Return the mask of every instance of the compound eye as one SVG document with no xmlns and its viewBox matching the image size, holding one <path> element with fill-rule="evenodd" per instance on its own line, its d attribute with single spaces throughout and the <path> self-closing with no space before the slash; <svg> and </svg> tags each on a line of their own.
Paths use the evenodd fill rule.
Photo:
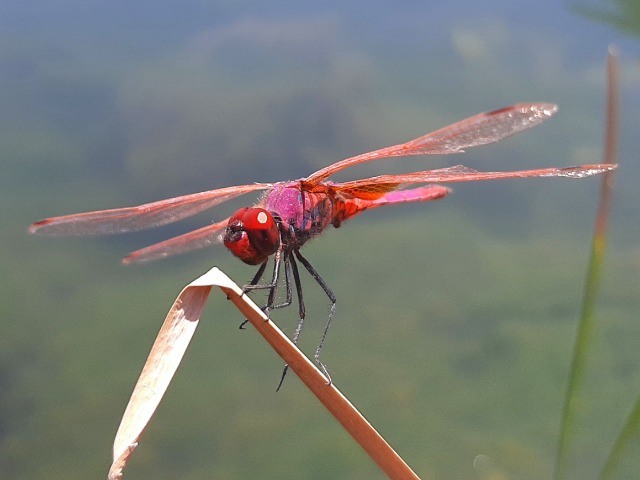
<svg viewBox="0 0 640 480">
<path fill-rule="evenodd" d="M 254 207 L 252 208 L 247 208 L 237 212 L 240 214 L 238 219 L 241 221 L 247 231 L 254 230 L 270 230 L 277 226 L 272 215 L 267 211 L 261 208 Z"/>
<path fill-rule="evenodd" d="M 238 257 L 246 263 L 251 264 L 261 263 L 270 255 L 276 252 L 280 243 L 280 239 L 277 222 L 269 212 L 261 208 L 253 207 L 238 210 L 235 214 L 230 217 L 224 240 L 225 245 Z"/>
</svg>

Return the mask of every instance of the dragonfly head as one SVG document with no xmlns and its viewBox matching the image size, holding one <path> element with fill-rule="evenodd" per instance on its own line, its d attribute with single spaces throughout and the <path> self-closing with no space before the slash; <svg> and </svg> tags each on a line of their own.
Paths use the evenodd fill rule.
<svg viewBox="0 0 640 480">
<path fill-rule="evenodd" d="M 269 212 L 261 208 L 253 207 L 245 207 L 233 214 L 229 219 L 224 236 L 224 245 L 237 257 L 249 265 L 256 265 L 262 263 L 272 254 L 276 252 L 280 244 L 280 237 L 277 223 Z"/>
</svg>

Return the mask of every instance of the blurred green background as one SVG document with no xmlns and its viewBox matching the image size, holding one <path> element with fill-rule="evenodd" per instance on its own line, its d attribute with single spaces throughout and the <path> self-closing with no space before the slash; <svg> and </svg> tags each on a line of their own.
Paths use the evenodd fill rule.
<svg viewBox="0 0 640 480">
<path fill-rule="evenodd" d="M 153 1 L 5 1 L 0 4 L 0 200 L 2 207 L 0 330 L 0 477 L 9 479 L 106 478 L 112 444 L 125 405 L 167 309 L 184 284 L 216 264 L 242 285 L 255 273 L 219 247 L 148 265 L 123 267 L 118 259 L 132 250 L 223 218 L 252 197 L 230 203 L 178 225 L 122 237 L 96 238 L 31 237 L 25 232 L 30 223 L 48 216 L 124 206 L 231 185 L 299 178 L 342 158 L 413 138 L 470 115 L 523 101 L 548 101 L 560 104 L 560 114 L 545 125 L 503 142 L 454 157 L 423 157 L 375 163 L 351 169 L 337 179 L 440 167 L 460 163 L 483 170 L 518 169 L 600 162 L 605 99 L 604 56 L 610 42 L 622 47 L 621 160 L 596 339 L 572 457 L 574 478 L 594 478 L 640 389 L 639 321 L 640 293 L 638 118 L 640 99 L 633 2 L 592 3 L 512 0 L 429 2 Z M 371 211 L 305 247 L 305 253 L 338 295 L 338 313 L 322 354 L 335 382 L 419 474 L 426 479 L 547 479 L 552 473 L 565 384 L 584 281 L 599 182 L 541 179 L 455 185 L 454 194 L 441 202 Z M 283 365 L 252 329 L 237 330 L 242 317 L 215 292 L 183 364 L 125 473 L 126 479 L 383 478 L 382 474 L 292 374 L 278 394 L 274 392 Z M 312 354 L 327 316 L 328 302 L 312 279 L 305 277 L 308 317 L 301 347 Z M 278 311 L 272 318 L 289 334 L 296 323 L 296 310 Z M 640 455 L 631 456 L 627 472 L 634 472 Z"/>
</svg>

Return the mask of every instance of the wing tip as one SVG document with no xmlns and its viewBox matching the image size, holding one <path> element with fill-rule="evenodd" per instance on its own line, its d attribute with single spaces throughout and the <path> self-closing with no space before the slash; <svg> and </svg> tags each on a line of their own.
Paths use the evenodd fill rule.
<svg viewBox="0 0 640 480">
<path fill-rule="evenodd" d="M 550 117 L 554 115 L 558 112 L 559 108 L 557 104 L 549 103 L 538 103 L 531 105 L 530 110 L 542 116 L 546 117 Z"/>
<path fill-rule="evenodd" d="M 164 259 L 172 255 L 171 253 L 164 251 L 154 252 L 150 250 L 156 245 L 151 245 L 150 247 L 146 247 L 135 251 L 129 254 L 121 259 L 121 263 L 125 265 L 136 264 L 140 264 L 158 260 Z"/>
<path fill-rule="evenodd" d="M 547 118 L 553 116 L 558 112 L 559 108 L 557 104 L 545 102 L 538 102 L 536 103 L 521 103 L 505 107 L 488 112 L 487 115 L 492 116 L 515 111 L 519 111 L 524 114 L 530 113 L 537 117 Z"/>
<path fill-rule="evenodd" d="M 34 223 L 28 227 L 28 233 L 32 234 L 41 233 L 45 233 L 41 231 L 41 230 L 48 225 L 52 223 L 52 219 L 46 219 Z"/>
<path fill-rule="evenodd" d="M 136 263 L 143 263 L 147 261 L 152 260 L 156 258 L 163 258 L 161 257 L 147 257 L 140 251 L 136 251 L 129 254 L 121 259 L 121 263 L 125 265 L 130 265 Z"/>
<path fill-rule="evenodd" d="M 568 167 L 561 169 L 560 173 L 555 176 L 576 179 L 580 179 L 608 173 L 615 171 L 619 164 L 592 164 L 590 165 L 581 165 L 573 167 Z"/>
</svg>

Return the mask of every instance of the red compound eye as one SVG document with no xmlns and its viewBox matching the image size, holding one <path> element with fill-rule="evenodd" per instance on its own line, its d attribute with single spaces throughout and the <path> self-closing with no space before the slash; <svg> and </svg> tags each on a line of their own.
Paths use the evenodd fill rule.
<svg viewBox="0 0 640 480">
<path fill-rule="evenodd" d="M 230 217 L 224 237 L 224 244 L 239 258 L 246 263 L 253 265 L 261 263 L 278 249 L 280 241 L 278 226 L 273 217 L 269 212 L 261 208 L 254 207 L 250 208 L 247 207 L 239 210 Z"/>
<path fill-rule="evenodd" d="M 266 230 L 271 229 L 275 226 L 275 222 L 271 214 L 267 211 L 261 208 L 245 208 L 239 211 L 231 218 L 238 218 L 244 225 L 247 231 L 255 229 L 260 230 Z"/>
</svg>

